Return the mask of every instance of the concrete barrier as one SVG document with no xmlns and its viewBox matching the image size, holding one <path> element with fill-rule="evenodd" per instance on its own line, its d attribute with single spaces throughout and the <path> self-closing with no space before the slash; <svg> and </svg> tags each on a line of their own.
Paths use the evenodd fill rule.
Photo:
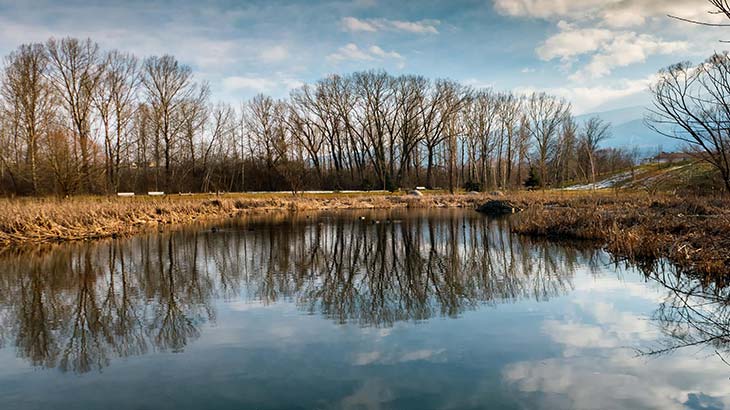
<svg viewBox="0 0 730 410">
<path fill-rule="evenodd" d="M 121 192 L 117 193 L 117 196 L 122 197 L 131 197 L 135 196 L 135 193 L 131 192 Z"/>
<path fill-rule="evenodd" d="M 166 194 L 163 192 L 159 192 L 151 191 L 153 192 L 148 192 L 148 195 L 151 196 L 162 196 Z"/>
</svg>

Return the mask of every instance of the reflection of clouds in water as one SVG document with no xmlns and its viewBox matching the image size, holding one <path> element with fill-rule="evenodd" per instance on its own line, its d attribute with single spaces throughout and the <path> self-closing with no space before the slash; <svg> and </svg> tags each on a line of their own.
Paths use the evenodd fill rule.
<svg viewBox="0 0 730 410">
<path fill-rule="evenodd" d="M 417 361 L 446 362 L 445 354 L 446 350 L 442 348 L 440 349 L 423 349 L 400 352 L 401 351 L 389 352 L 376 351 L 357 353 L 354 357 L 353 364 L 357 366 L 361 366 L 374 364 L 385 365 Z"/>
<path fill-rule="evenodd" d="M 381 357 L 381 353 L 377 351 L 371 352 L 365 352 L 356 354 L 352 363 L 357 366 L 360 366 L 372 364 L 378 361 Z"/>
<path fill-rule="evenodd" d="M 576 294 L 586 292 L 595 292 L 603 294 L 610 292 L 616 292 L 628 299 L 638 299 L 653 303 L 661 303 L 664 299 L 666 295 L 666 289 L 651 282 L 648 283 L 624 280 L 617 278 L 615 273 L 592 276 L 586 267 L 580 267 L 577 271 L 573 283 Z M 640 277 L 641 273 L 634 268 L 627 268 L 622 271 L 624 276 L 633 277 Z"/>
<path fill-rule="evenodd" d="M 366 381 L 361 387 L 352 394 L 343 399 L 339 408 L 346 409 L 364 409 L 373 410 L 382 408 L 383 404 L 394 399 L 395 396 L 391 388 L 384 381 L 377 379 Z"/>
<path fill-rule="evenodd" d="M 244 312 L 256 310 L 265 309 L 269 307 L 260 301 L 254 301 L 239 301 L 231 302 L 226 304 L 227 308 L 233 311 Z"/>
<path fill-rule="evenodd" d="M 654 341 L 660 334 L 648 319 L 620 309 L 615 304 L 602 301 L 606 297 L 596 293 L 603 281 L 597 280 L 589 293 L 577 297 L 573 302 L 576 312 L 560 320 L 550 319 L 544 321 L 542 330 L 553 341 L 563 346 L 563 357 L 536 361 L 524 361 L 507 365 L 503 370 L 503 378 L 524 393 L 540 393 L 546 395 L 543 408 L 563 407 L 590 409 L 648 408 L 653 409 L 705 409 L 730 407 L 730 384 L 727 379 L 730 369 L 720 361 L 694 355 L 697 351 L 689 351 L 674 355 L 643 359 L 638 357 L 632 348 L 643 342 Z M 646 298 L 651 301 L 656 291 L 645 289 Z M 637 291 L 636 284 L 626 283 L 628 292 Z M 612 292 L 615 286 L 607 286 Z M 584 285 L 577 282 L 577 287 Z"/>
<path fill-rule="evenodd" d="M 566 321 L 552 320 L 545 320 L 542 331 L 549 335 L 552 340 L 568 348 L 613 348 L 630 346 L 642 341 L 651 341 L 656 339 L 658 333 L 656 329 L 647 318 L 638 316 L 628 312 L 619 311 L 614 304 L 601 301 L 589 302 L 585 300 L 577 300 L 576 303 L 584 313 L 591 315 L 596 320 L 596 324 L 589 324 L 578 322 L 571 318 Z"/>
<path fill-rule="evenodd" d="M 590 347 L 599 348 L 617 347 L 618 346 L 612 338 L 607 338 L 605 330 L 597 326 L 568 322 L 562 322 L 554 320 L 547 320 L 543 325 L 543 331 L 549 335 L 556 342 L 569 347 L 575 347 L 586 348 Z"/>
<path fill-rule="evenodd" d="M 727 380 L 728 368 L 720 362 L 685 357 L 681 358 L 664 357 L 660 359 L 639 360 L 630 349 L 616 349 L 601 356 L 559 358 L 533 362 L 519 362 L 506 367 L 502 375 L 508 382 L 513 383 L 523 392 L 539 392 L 549 396 L 560 395 L 562 399 L 567 399 L 571 408 L 590 409 L 615 409 L 636 408 L 659 409 L 686 409 L 685 403 L 698 403 L 697 397 L 705 397 L 703 402 L 714 401 L 730 405 L 730 385 Z"/>
</svg>

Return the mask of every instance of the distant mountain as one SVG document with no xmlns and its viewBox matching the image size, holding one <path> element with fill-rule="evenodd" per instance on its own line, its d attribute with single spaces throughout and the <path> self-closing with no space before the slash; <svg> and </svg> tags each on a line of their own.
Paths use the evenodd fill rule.
<svg viewBox="0 0 730 410">
<path fill-rule="evenodd" d="M 590 118 L 596 116 L 600 118 L 604 121 L 611 124 L 611 137 L 603 142 L 603 146 L 617 148 L 632 148 L 636 147 L 643 151 L 648 153 L 655 152 L 660 148 L 665 151 L 673 151 L 679 149 L 681 145 L 679 141 L 664 136 L 650 129 L 644 122 L 644 118 L 648 112 L 646 107 L 640 106 L 636 106 L 613 110 L 586 114 L 575 117 L 577 121 L 582 124 Z"/>
</svg>

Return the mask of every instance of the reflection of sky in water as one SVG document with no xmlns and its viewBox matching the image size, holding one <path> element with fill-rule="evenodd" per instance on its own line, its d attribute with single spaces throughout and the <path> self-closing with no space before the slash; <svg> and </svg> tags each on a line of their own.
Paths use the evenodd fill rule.
<svg viewBox="0 0 730 410">
<path fill-rule="evenodd" d="M 472 408 L 539 409 L 718 409 L 730 407 L 730 368 L 709 351 L 696 347 L 654 357 L 636 357 L 635 349 L 654 345 L 662 335 L 651 318 L 667 292 L 653 282 L 646 282 L 640 274 L 600 264 L 589 269 L 583 259 L 575 262 L 566 291 L 544 300 L 536 288 L 531 296 L 501 301 L 479 301 L 474 309 L 464 309 L 455 318 L 438 314 L 426 320 L 399 320 L 381 325 L 350 321 L 343 324 L 308 308 L 312 306 L 297 299 L 297 292 L 263 302 L 255 289 L 246 289 L 234 296 L 219 291 L 208 306 L 216 313 L 209 319 L 196 324 L 200 337 L 188 341 L 178 354 L 152 347 L 148 353 L 113 359 L 99 371 L 76 373 L 31 366 L 13 350 L 12 336 L 4 332 L 5 348 L 0 349 L 0 399 L 3 409 L 82 408 L 195 409 L 199 408 L 242 409 L 336 408 L 353 409 L 468 409 Z M 220 268 L 203 252 L 199 264 L 212 271 Z M 320 285 L 327 281 L 320 278 L 311 282 Z"/>
<path fill-rule="evenodd" d="M 664 291 L 642 283 L 633 275 L 626 274 L 626 282 L 616 281 L 610 270 L 597 280 L 578 275 L 575 282 L 576 288 L 564 305 L 562 314 L 544 318 L 540 327 L 549 343 L 559 346 L 558 355 L 540 360 L 522 360 L 506 365 L 502 371 L 503 378 L 526 396 L 537 395 L 540 399 L 530 406 L 536 408 L 570 408 L 593 409 L 633 408 L 680 409 L 723 409 L 730 405 L 730 369 L 709 352 L 697 348 L 679 351 L 670 355 L 637 358 L 636 348 L 653 344 L 659 336 L 655 324 L 647 319 L 660 302 Z"/>
</svg>

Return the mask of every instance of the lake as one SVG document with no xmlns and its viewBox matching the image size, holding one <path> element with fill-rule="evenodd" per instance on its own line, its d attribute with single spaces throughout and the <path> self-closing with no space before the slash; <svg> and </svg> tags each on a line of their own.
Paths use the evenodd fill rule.
<svg viewBox="0 0 730 410">
<path fill-rule="evenodd" d="M 0 409 L 653 409 L 730 409 L 729 296 L 726 288 L 677 275 L 670 266 L 635 268 L 616 261 L 591 244 L 540 241 L 509 234 L 509 219 L 490 219 L 469 210 L 396 210 L 298 214 L 271 214 L 148 234 L 126 239 L 59 245 L 47 249 L 5 253 L 0 258 Z"/>
</svg>

